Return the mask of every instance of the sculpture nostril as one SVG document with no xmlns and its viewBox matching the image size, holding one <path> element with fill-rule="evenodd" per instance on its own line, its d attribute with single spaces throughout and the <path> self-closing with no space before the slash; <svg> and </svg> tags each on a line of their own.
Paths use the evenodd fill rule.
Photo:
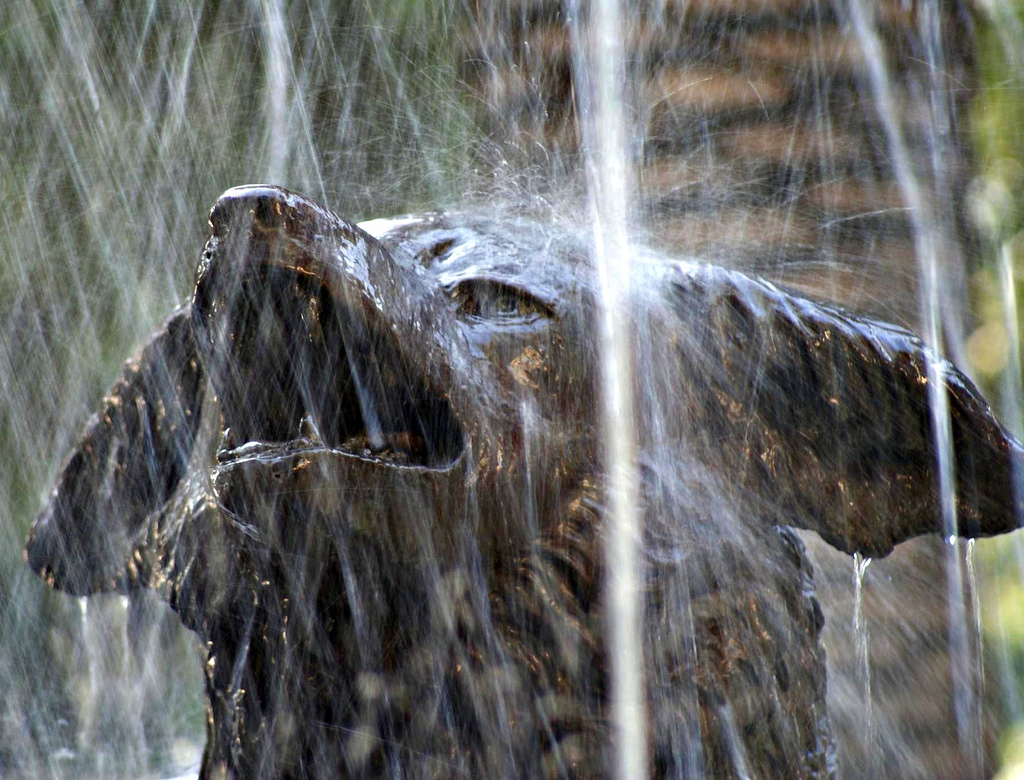
<svg viewBox="0 0 1024 780">
<path fill-rule="evenodd" d="M 280 200 L 272 196 L 264 195 L 255 198 L 252 204 L 251 212 L 253 220 L 257 225 L 265 229 L 273 229 L 279 227 L 283 220 L 283 214 Z"/>
<path fill-rule="evenodd" d="M 247 228 L 251 225 L 267 230 L 275 229 L 283 225 L 285 200 L 283 191 L 268 185 L 245 185 L 227 190 L 217 201 L 210 212 L 209 223 L 213 235 L 223 237 L 233 230 Z"/>
</svg>

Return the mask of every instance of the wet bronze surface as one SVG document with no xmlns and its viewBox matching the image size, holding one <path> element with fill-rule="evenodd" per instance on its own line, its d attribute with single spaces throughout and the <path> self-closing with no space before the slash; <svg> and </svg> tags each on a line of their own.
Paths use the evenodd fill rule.
<svg viewBox="0 0 1024 780">
<path fill-rule="evenodd" d="M 429 215 L 361 229 L 296 194 L 260 185 L 230 190 L 215 205 L 191 305 L 173 316 L 125 372 L 69 458 L 27 544 L 28 563 L 53 586 L 75 594 L 144 586 L 157 590 L 206 644 L 209 734 L 204 777 L 593 776 L 602 774 L 612 747 L 607 715 L 602 562 L 602 480 L 595 284 L 586 246 L 556 227 L 489 215 Z M 787 526 L 812 529 L 841 550 L 879 556 L 913 535 L 944 533 L 928 387 L 938 379 L 950 406 L 959 533 L 983 537 L 1017 527 L 1014 473 L 1023 456 L 964 375 L 926 352 L 913 334 L 783 293 L 767 283 L 719 268 L 679 262 L 643 264 L 631 304 L 636 340 L 639 458 L 643 482 L 644 652 L 653 775 L 827 777 L 836 769 L 825 696 L 822 620 L 802 546 Z"/>
</svg>

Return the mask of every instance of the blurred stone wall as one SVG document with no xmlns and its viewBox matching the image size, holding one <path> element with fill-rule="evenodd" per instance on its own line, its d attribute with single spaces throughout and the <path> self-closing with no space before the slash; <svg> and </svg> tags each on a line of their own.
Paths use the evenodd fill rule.
<svg viewBox="0 0 1024 780">
<path fill-rule="evenodd" d="M 627 22 L 622 34 L 628 62 L 627 107 L 631 154 L 637 169 L 635 208 L 652 241 L 675 252 L 691 252 L 716 261 L 751 268 L 854 305 L 882 309 L 895 302 L 902 316 L 913 316 L 916 269 L 913 220 L 894 170 L 894 151 L 869 76 L 870 54 L 857 37 L 846 0 L 658 0 L 625 4 Z M 494 0 L 475 4 L 476 18 L 467 36 L 463 74 L 476 93 L 476 118 L 487 134 L 491 164 L 514 172 L 536 190 L 579 179 L 584 143 L 576 91 L 580 78 L 574 38 L 585 40 L 589 2 Z M 965 3 L 954 0 L 931 3 L 888 0 L 866 4 L 883 55 L 875 60 L 889 80 L 898 125 L 937 238 L 942 275 L 953 289 L 973 256 L 965 200 L 974 170 L 967 113 L 976 87 L 973 19 Z"/>
</svg>

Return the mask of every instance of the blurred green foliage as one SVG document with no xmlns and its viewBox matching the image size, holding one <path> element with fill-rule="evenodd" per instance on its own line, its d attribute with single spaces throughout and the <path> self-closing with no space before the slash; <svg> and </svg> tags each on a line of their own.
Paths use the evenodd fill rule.
<svg viewBox="0 0 1024 780">
<path fill-rule="evenodd" d="M 978 54 L 982 83 L 973 118 L 979 172 L 973 191 L 973 217 L 983 235 L 990 259 L 975 272 L 973 296 L 977 306 L 977 325 L 966 346 L 972 369 L 985 386 L 1003 420 L 1019 437 L 1024 431 L 1020 344 L 1024 313 L 1020 303 L 1024 298 L 1024 61 L 1020 47 L 1021 33 L 1024 28 L 1024 2 L 990 3 L 988 22 L 980 28 Z M 1024 542 L 1018 534 L 1007 538 L 990 540 L 978 545 L 983 633 L 998 670 L 1009 717 L 1014 721 L 1000 741 L 1000 780 L 1024 777 L 1024 563 Z"/>
<path fill-rule="evenodd" d="M 1010 348 L 1017 340 L 1006 319 L 1007 309 L 1024 291 L 1024 123 L 1024 60 L 1021 55 L 1019 34 L 1024 33 L 1024 4 L 1014 2 L 991 4 L 991 16 L 981 17 L 977 54 L 982 86 L 973 111 L 973 131 L 979 171 L 973 189 L 972 206 L 974 221 L 982 233 L 992 260 L 980 268 L 974 279 L 979 324 L 968 344 L 968 353 L 974 371 L 991 385 L 990 389 L 998 399 L 1003 390 L 997 381 L 1011 364 Z M 1020 421 L 1008 421 L 1020 433 Z"/>
</svg>

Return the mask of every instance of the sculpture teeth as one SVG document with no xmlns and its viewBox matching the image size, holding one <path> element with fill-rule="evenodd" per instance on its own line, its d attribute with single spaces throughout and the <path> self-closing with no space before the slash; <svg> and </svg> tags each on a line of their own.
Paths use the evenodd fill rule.
<svg viewBox="0 0 1024 780">
<path fill-rule="evenodd" d="M 228 452 L 235 449 L 236 443 L 234 434 L 232 428 L 229 427 L 224 429 L 217 451 L 217 455 L 218 459 L 222 459 Z"/>
<path fill-rule="evenodd" d="M 312 415 L 306 415 L 301 419 L 299 427 L 301 437 L 308 440 L 312 443 L 317 444 L 323 444 L 323 438 L 320 430 Z"/>
</svg>

